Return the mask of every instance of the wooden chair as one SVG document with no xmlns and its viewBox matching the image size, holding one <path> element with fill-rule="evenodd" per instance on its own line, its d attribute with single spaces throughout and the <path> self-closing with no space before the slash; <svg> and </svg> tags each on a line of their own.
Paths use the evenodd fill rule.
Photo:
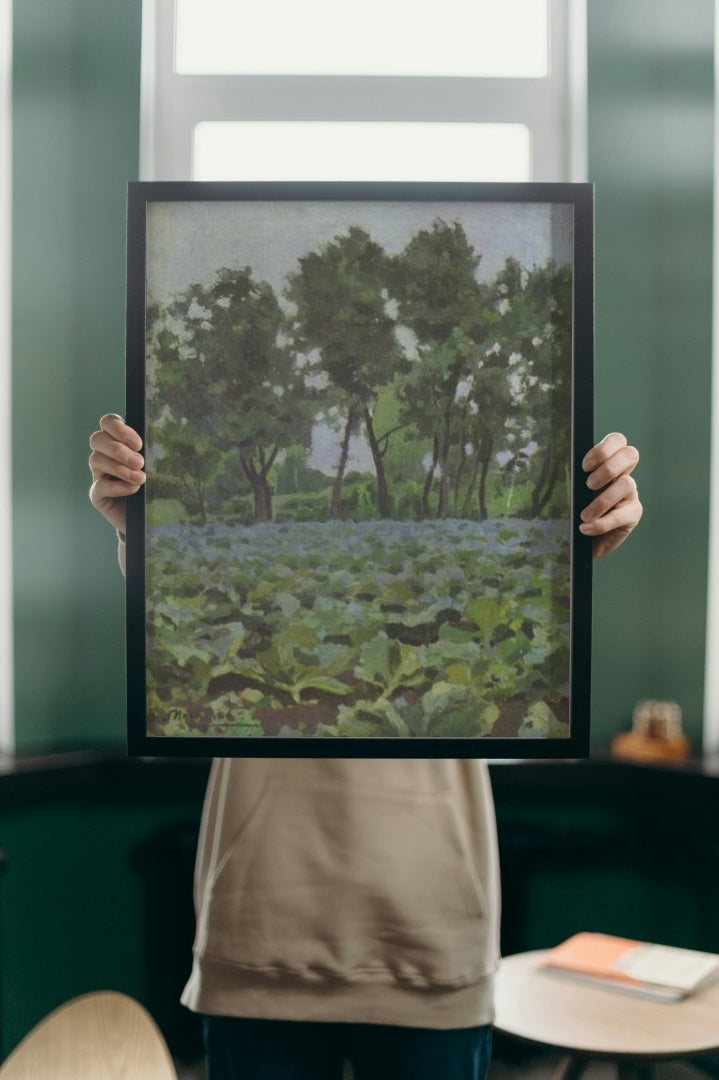
<svg viewBox="0 0 719 1080">
<path fill-rule="evenodd" d="M 0 1067 L 0 1080 L 177 1080 L 177 1074 L 161 1032 L 147 1011 L 132 998 L 118 992 L 102 991 L 83 995 L 60 1006 L 34 1027 Z"/>
</svg>

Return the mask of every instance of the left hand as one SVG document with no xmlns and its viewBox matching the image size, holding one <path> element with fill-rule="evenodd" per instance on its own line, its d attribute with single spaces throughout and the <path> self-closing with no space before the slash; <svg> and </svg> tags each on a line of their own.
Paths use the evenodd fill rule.
<svg viewBox="0 0 719 1080">
<path fill-rule="evenodd" d="M 637 485 L 631 474 L 639 461 L 639 451 L 628 443 L 624 435 L 615 432 L 606 436 L 587 453 L 582 462 L 582 467 L 587 473 L 587 486 L 596 496 L 581 513 L 580 531 L 593 539 L 593 559 L 599 559 L 612 551 L 622 543 L 639 522 L 644 511 L 638 496 Z"/>
</svg>

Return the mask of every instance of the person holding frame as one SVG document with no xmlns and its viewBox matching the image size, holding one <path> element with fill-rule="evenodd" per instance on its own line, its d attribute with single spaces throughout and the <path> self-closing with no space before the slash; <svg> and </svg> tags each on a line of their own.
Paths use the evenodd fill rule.
<svg viewBox="0 0 719 1080">
<path fill-rule="evenodd" d="M 490 1060 L 493 980 L 498 958 L 500 904 L 496 828 L 487 765 L 481 760 L 215 758 L 205 799 L 195 873 L 196 934 L 193 969 L 183 995 L 184 1004 L 203 1015 L 208 1080 L 340 1080 L 345 1059 L 352 1062 L 354 1080 L 484 1080 Z M 588 451 L 582 462 L 591 499 L 581 513 L 580 532 L 592 539 L 594 559 L 607 555 L 624 541 L 643 516 L 633 472 L 640 456 L 621 433 L 611 433 Z M 91 503 L 118 532 L 120 563 L 124 565 L 125 500 L 146 483 L 141 438 L 118 414 L 106 414 L 90 439 Z"/>
</svg>

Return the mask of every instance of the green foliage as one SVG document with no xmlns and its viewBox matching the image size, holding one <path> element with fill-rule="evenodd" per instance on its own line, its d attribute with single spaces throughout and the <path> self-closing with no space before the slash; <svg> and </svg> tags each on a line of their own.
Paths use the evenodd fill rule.
<svg viewBox="0 0 719 1080">
<path fill-rule="evenodd" d="M 210 286 L 193 285 L 176 298 L 165 313 L 155 305 L 148 326 L 148 445 L 158 456 L 156 467 L 160 476 L 174 475 L 178 494 L 191 514 L 205 520 L 207 487 L 219 475 L 226 456 L 234 452 L 245 482 L 253 492 L 256 519 L 272 518 L 272 492 L 269 477 L 280 447 L 309 440 L 310 420 L 301 380 L 294 369 L 294 356 L 280 343 L 285 318 L 270 284 L 255 281 L 249 268 L 236 270 L 221 269 Z"/>
<path fill-rule="evenodd" d="M 535 737 L 567 733 L 562 720 L 568 694 L 568 552 L 563 526 L 512 521 L 500 525 L 453 521 L 416 523 L 384 522 L 240 526 L 152 526 L 148 533 L 148 711 L 153 732 L 275 734 L 281 731 L 325 736 L 490 737 L 509 723 Z"/>
<path fill-rule="evenodd" d="M 330 497 L 325 485 L 324 490 L 307 493 L 279 496 L 275 497 L 275 514 L 274 519 L 276 523 L 314 521 L 319 522 L 326 521 L 329 515 Z"/>
<path fill-rule="evenodd" d="M 357 431 L 361 420 L 369 444 L 376 472 L 377 489 L 376 506 L 380 517 L 389 517 L 391 503 L 383 459 L 385 450 L 377 440 L 373 409 L 381 389 L 405 369 L 406 358 L 396 339 L 394 318 L 387 311 L 387 258 L 381 247 L 360 227 L 351 227 L 346 234 L 341 234 L 317 252 L 311 252 L 299 259 L 299 268 L 288 280 L 287 294 L 296 312 L 292 325 L 294 346 L 317 360 L 309 375 L 316 381 L 326 376 L 328 406 L 334 403 L 344 419 L 343 452 L 338 465 L 330 515 L 337 519 L 341 514 L 340 500 L 349 437 Z"/>
<path fill-rule="evenodd" d="M 275 491 L 278 495 L 308 493 L 324 491 L 328 485 L 327 475 L 307 465 L 305 448 L 295 444 L 288 449 L 282 461 L 276 468 L 275 481 Z"/>
<path fill-rule="evenodd" d="M 165 306 L 150 302 L 147 321 L 149 496 L 179 502 L 190 520 L 283 521 L 457 518 L 484 519 L 497 516 L 566 517 L 569 505 L 572 268 L 549 263 L 528 270 L 510 257 L 492 281 L 479 282 L 480 259 L 459 222 L 437 220 L 411 238 L 403 251 L 389 255 L 364 229 L 353 225 L 288 268 L 281 297 L 248 267 L 219 269 L 211 283 L 194 283 Z M 347 477 L 351 437 L 362 438 L 372 471 Z M 315 437 L 320 432 L 327 460 L 316 468 Z"/>
<path fill-rule="evenodd" d="M 399 302 L 402 319 L 414 332 L 420 341 L 440 345 L 448 341 L 455 329 L 464 330 L 474 319 L 481 300 L 481 289 L 475 276 L 482 257 L 471 246 L 461 225 L 457 222 L 448 224 L 438 218 L 429 230 L 421 230 L 412 238 L 403 252 L 390 262 L 390 289 Z"/>
<path fill-rule="evenodd" d="M 146 521 L 148 526 L 169 524 L 188 521 L 188 517 L 181 501 L 169 498 L 158 498 L 155 493 L 152 499 L 148 500 L 146 512 Z"/>
</svg>

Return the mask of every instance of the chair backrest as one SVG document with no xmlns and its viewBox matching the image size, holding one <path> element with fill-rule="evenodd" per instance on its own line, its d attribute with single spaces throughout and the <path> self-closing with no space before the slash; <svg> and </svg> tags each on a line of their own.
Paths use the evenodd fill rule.
<svg viewBox="0 0 719 1080">
<path fill-rule="evenodd" d="M 177 1080 L 176 1070 L 161 1032 L 145 1008 L 127 995 L 111 991 L 100 991 L 77 997 L 57 1008 L 31 1030 L 0 1067 L 0 1080 Z"/>
</svg>

